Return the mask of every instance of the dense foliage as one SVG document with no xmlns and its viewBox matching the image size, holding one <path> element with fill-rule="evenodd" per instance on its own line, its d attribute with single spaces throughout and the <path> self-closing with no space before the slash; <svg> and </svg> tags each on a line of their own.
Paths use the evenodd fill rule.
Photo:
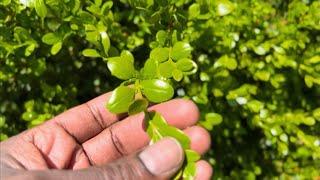
<svg viewBox="0 0 320 180">
<path fill-rule="evenodd" d="M 197 103 L 201 111 L 201 125 L 211 131 L 213 141 L 212 148 L 205 157 L 214 166 L 215 178 L 250 179 L 295 177 L 299 179 L 320 177 L 320 8 L 320 2 L 315 0 L 294 0 L 290 1 L 272 0 L 146 0 L 122 0 L 118 1 L 94 0 L 0 0 L 0 118 L 1 140 L 13 135 L 27 128 L 39 124 L 72 106 L 85 101 L 118 86 L 122 82 L 111 75 L 108 66 L 108 58 L 120 56 L 126 50 L 130 51 L 135 58 L 134 66 L 141 68 L 156 48 L 171 47 L 180 42 L 190 44 L 192 49 L 187 48 L 199 70 L 194 74 L 185 77 L 180 71 L 169 75 L 180 82 L 172 82 L 176 97 L 190 98 Z M 171 66 L 167 64 L 163 69 L 164 75 Z M 161 59 L 162 50 L 153 55 Z"/>
</svg>

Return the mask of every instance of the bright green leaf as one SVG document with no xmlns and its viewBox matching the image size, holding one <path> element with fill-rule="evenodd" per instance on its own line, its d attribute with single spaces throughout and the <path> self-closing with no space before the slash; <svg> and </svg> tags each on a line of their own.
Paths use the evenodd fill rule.
<svg viewBox="0 0 320 180">
<path fill-rule="evenodd" d="M 195 162 L 199 160 L 200 159 L 200 155 L 196 152 L 190 149 L 186 149 L 185 152 L 187 162 Z"/>
<path fill-rule="evenodd" d="M 42 38 L 42 42 L 43 42 L 49 45 L 52 45 L 62 40 L 61 39 L 58 35 L 57 35 L 53 33 L 49 33 L 45 34 Z"/>
<path fill-rule="evenodd" d="M 168 60 L 169 56 L 169 49 L 167 48 L 156 48 L 152 50 L 150 54 L 150 58 L 153 59 L 157 60 L 159 62 L 163 62 L 167 60 Z"/>
<path fill-rule="evenodd" d="M 174 90 L 172 86 L 167 82 L 163 80 L 157 79 L 154 79 L 150 80 L 145 80 L 141 81 L 142 91 L 145 96 L 152 102 L 156 102 L 157 103 L 169 100 L 173 96 L 174 92 Z"/>
<path fill-rule="evenodd" d="M 35 49 L 37 45 L 37 44 L 32 43 L 32 44 L 29 45 L 25 50 L 25 56 L 30 56 L 31 54 Z"/>
<path fill-rule="evenodd" d="M 200 5 L 197 3 L 195 3 L 190 6 L 188 12 L 190 20 L 191 19 L 197 18 L 200 14 Z"/>
<path fill-rule="evenodd" d="M 132 88 L 125 86 L 120 86 L 114 90 L 107 104 L 107 107 L 110 112 L 115 113 L 123 113 L 128 111 L 129 107 L 133 102 L 134 100 L 135 90 Z"/>
<path fill-rule="evenodd" d="M 264 55 L 268 52 L 267 51 L 263 46 L 258 46 L 254 48 L 254 52 L 259 55 Z"/>
<path fill-rule="evenodd" d="M 184 180 L 193 180 L 196 173 L 196 165 L 193 161 L 193 163 L 188 163 L 184 169 L 183 174 L 182 176 Z"/>
<path fill-rule="evenodd" d="M 129 107 L 128 113 L 129 115 L 133 115 L 144 111 L 147 109 L 148 105 L 148 101 L 145 99 L 136 99 Z"/>
<path fill-rule="evenodd" d="M 224 67 L 230 70 L 234 70 L 236 69 L 238 64 L 237 65 L 237 61 L 233 58 L 229 57 L 226 55 L 225 55 L 221 57 L 214 63 L 214 67 L 216 68 L 220 67 Z"/>
<path fill-rule="evenodd" d="M 122 54 L 120 55 L 125 61 L 130 62 L 133 64 L 134 62 L 134 58 L 131 52 L 126 50 L 124 50 L 120 53 Z"/>
<path fill-rule="evenodd" d="M 176 61 L 183 58 L 187 58 L 191 56 L 191 54 L 192 48 L 189 43 L 183 42 L 179 42 L 175 43 L 172 49 L 172 53 L 171 54 L 172 59 Z"/>
<path fill-rule="evenodd" d="M 271 76 L 270 72 L 269 72 L 265 70 L 263 70 L 255 72 L 254 77 L 260 80 L 264 81 L 268 81 L 270 78 L 270 74 Z"/>
<path fill-rule="evenodd" d="M 226 0 L 219 0 L 217 3 L 217 12 L 219 16 L 224 16 L 230 13 L 234 10 L 234 6 L 230 1 Z"/>
<path fill-rule="evenodd" d="M 216 113 L 207 113 L 205 116 L 205 120 L 208 121 L 213 125 L 217 125 L 221 123 L 223 119 L 221 115 Z"/>
<path fill-rule="evenodd" d="M 46 6 L 44 2 L 44 0 L 34 0 L 34 5 L 36 12 L 41 18 L 45 18 L 47 14 L 47 10 Z"/>
<path fill-rule="evenodd" d="M 172 75 L 174 79 L 174 80 L 179 81 L 181 81 L 183 77 L 183 72 L 177 69 L 174 69 L 172 73 Z"/>
<path fill-rule="evenodd" d="M 150 130 L 149 130 L 151 137 L 152 141 L 155 142 L 153 138 L 153 137 L 155 134 L 157 139 L 165 137 L 172 137 L 176 139 L 181 145 L 184 149 L 188 149 L 190 146 L 190 140 L 187 135 L 183 134 L 185 133 L 179 129 L 172 126 L 169 126 L 162 116 L 158 113 L 152 113 L 151 116 L 151 120 L 149 120 L 149 126 Z"/>
<path fill-rule="evenodd" d="M 320 107 L 318 108 L 312 111 L 314 112 L 312 113 L 314 118 L 318 120 L 319 122 L 320 120 Z"/>
<path fill-rule="evenodd" d="M 178 60 L 176 64 L 178 69 L 184 72 L 190 72 L 196 70 L 197 66 L 195 62 L 190 59 L 186 58 L 184 58 L 179 60 Z"/>
<path fill-rule="evenodd" d="M 176 67 L 175 63 L 172 61 L 167 61 L 165 62 L 160 64 L 159 67 L 159 72 L 162 77 L 168 78 L 172 77 L 172 73 Z"/>
<path fill-rule="evenodd" d="M 257 100 L 254 100 L 250 101 L 246 104 L 249 109 L 253 112 L 258 113 L 263 107 L 264 106 L 263 103 Z"/>
<path fill-rule="evenodd" d="M 156 37 L 157 41 L 162 45 L 164 45 L 166 41 L 168 35 L 167 34 L 164 30 L 161 30 L 157 32 Z"/>
<path fill-rule="evenodd" d="M 99 53 L 94 49 L 86 49 L 82 51 L 82 54 L 87 57 L 101 57 Z"/>
<path fill-rule="evenodd" d="M 158 62 L 156 60 L 152 59 L 148 59 L 145 63 L 141 73 L 142 73 L 142 75 L 144 79 L 148 79 L 157 78 L 158 76 L 157 72 L 158 68 Z"/>
<path fill-rule="evenodd" d="M 110 40 L 108 34 L 106 32 L 102 32 L 100 33 L 101 37 L 101 42 L 103 46 L 104 52 L 107 56 L 110 48 Z"/>
<path fill-rule="evenodd" d="M 56 43 L 51 47 L 51 54 L 54 55 L 58 53 L 62 47 L 62 42 L 61 41 Z"/>
<path fill-rule="evenodd" d="M 303 119 L 303 123 L 309 126 L 310 126 L 314 125 L 316 121 L 315 120 L 313 117 L 308 117 Z"/>
<path fill-rule="evenodd" d="M 131 60 L 130 56 L 124 55 L 122 53 L 120 57 L 118 57 L 108 58 L 107 66 L 111 73 L 111 74 L 120 79 L 127 80 L 134 77 L 136 72 L 134 67 L 133 60 Z"/>
</svg>

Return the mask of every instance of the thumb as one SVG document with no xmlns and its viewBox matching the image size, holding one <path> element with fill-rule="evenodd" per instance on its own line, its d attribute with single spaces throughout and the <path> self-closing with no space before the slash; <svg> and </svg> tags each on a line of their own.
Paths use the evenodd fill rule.
<svg viewBox="0 0 320 180">
<path fill-rule="evenodd" d="M 117 179 L 117 180 L 136 179 L 168 179 L 171 177 L 179 170 L 183 163 L 184 158 L 184 154 L 183 150 L 181 146 L 175 139 L 171 138 L 164 138 L 164 139 L 148 147 L 142 151 L 133 155 L 126 157 L 120 159 L 104 166 L 98 167 L 91 167 L 87 169 L 73 171 L 69 170 L 62 170 L 40 171 L 35 172 L 31 175 L 32 179 L 44 179 L 48 180 L 55 179 L 62 179 L 60 180 L 68 179 L 85 180 L 83 179 L 100 180 L 104 180 L 108 179 L 112 180 Z"/>
</svg>

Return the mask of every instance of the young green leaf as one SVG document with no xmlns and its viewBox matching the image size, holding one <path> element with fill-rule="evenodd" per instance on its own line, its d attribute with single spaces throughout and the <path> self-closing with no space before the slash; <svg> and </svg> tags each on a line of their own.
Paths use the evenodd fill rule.
<svg viewBox="0 0 320 180">
<path fill-rule="evenodd" d="M 208 121 L 213 125 L 217 125 L 221 123 L 223 119 L 221 115 L 216 113 L 207 113 L 205 116 L 205 120 Z"/>
<path fill-rule="evenodd" d="M 188 163 L 187 163 L 183 171 L 183 175 L 182 176 L 184 180 L 193 180 L 195 176 L 196 172 L 196 166 L 195 162 L 190 162 Z"/>
<path fill-rule="evenodd" d="M 168 35 L 167 34 L 164 30 L 161 30 L 157 32 L 156 36 L 156 40 L 162 45 L 164 45 L 166 41 Z"/>
<path fill-rule="evenodd" d="M 42 18 L 45 18 L 47 14 L 47 10 L 46 6 L 44 2 L 44 0 L 35 0 L 34 2 L 34 6 L 37 14 Z"/>
<path fill-rule="evenodd" d="M 133 102 L 134 100 L 135 90 L 132 88 L 125 86 L 120 86 L 114 90 L 107 104 L 107 107 L 110 112 L 115 113 L 123 113 L 128 111 L 129 107 Z"/>
<path fill-rule="evenodd" d="M 104 52 L 107 56 L 110 48 L 110 40 L 108 34 L 106 32 L 102 32 L 100 33 L 101 37 L 101 42 L 103 46 Z"/>
<path fill-rule="evenodd" d="M 42 42 L 43 42 L 49 45 L 52 45 L 62 40 L 61 39 L 58 35 L 57 35 L 53 33 L 48 33 L 43 36 L 42 37 Z"/>
<path fill-rule="evenodd" d="M 224 67 L 230 70 L 235 70 L 237 66 L 238 65 L 236 60 L 234 58 L 227 56 L 229 55 L 225 55 L 221 57 L 214 63 L 214 68 L 223 67 Z"/>
<path fill-rule="evenodd" d="M 173 96 L 174 92 L 174 90 L 172 86 L 167 82 L 163 80 L 157 79 L 153 79 L 151 80 L 145 80 L 141 81 L 141 85 L 143 94 L 147 97 L 147 99 L 151 101 L 151 102 L 155 102 L 157 103 L 169 100 Z"/>
<path fill-rule="evenodd" d="M 178 60 L 176 64 L 178 69 L 184 72 L 190 72 L 197 68 L 197 66 L 195 62 L 190 59 L 186 58 L 184 58 L 179 60 Z"/>
<path fill-rule="evenodd" d="M 107 66 L 111 73 L 113 75 L 118 78 L 123 80 L 127 80 L 134 77 L 135 75 L 135 70 L 132 58 L 130 56 L 121 54 L 121 56 L 119 57 L 108 58 Z"/>
<path fill-rule="evenodd" d="M 149 133 L 150 138 L 154 140 L 152 141 L 155 142 L 152 135 L 156 135 L 157 137 L 155 138 L 171 137 L 175 138 L 181 145 L 184 149 L 188 149 L 190 146 L 190 140 L 187 135 L 186 135 L 179 129 L 168 125 L 164 118 L 159 113 L 155 112 L 156 113 L 148 113 L 152 115 L 150 115 L 149 126 L 148 128 L 151 128 L 150 132 L 152 132 L 150 137 L 150 134 Z"/>
<path fill-rule="evenodd" d="M 142 112 L 147 109 L 148 105 L 148 101 L 145 99 L 138 99 L 134 101 L 129 107 L 128 114 L 131 115 L 132 115 Z"/>
<path fill-rule="evenodd" d="M 25 50 L 25 54 L 26 56 L 30 56 L 31 54 L 35 49 L 37 45 L 37 44 L 32 43 L 32 44 L 29 45 Z"/>
<path fill-rule="evenodd" d="M 186 158 L 188 163 L 189 162 L 195 162 L 199 160 L 200 159 L 200 155 L 196 152 L 190 149 L 186 149 L 185 152 Z"/>
<path fill-rule="evenodd" d="M 172 73 L 173 79 L 177 81 L 181 81 L 183 77 L 183 75 L 182 71 L 178 70 L 179 69 L 174 69 Z"/>
<path fill-rule="evenodd" d="M 101 57 L 99 53 L 94 49 L 86 49 L 82 51 L 82 54 L 87 57 Z"/>
<path fill-rule="evenodd" d="M 169 56 L 169 49 L 167 48 L 156 48 L 152 50 L 150 54 L 150 58 L 153 59 L 157 60 L 159 62 L 163 62 L 167 60 L 168 60 Z"/>
<path fill-rule="evenodd" d="M 171 53 L 172 59 L 176 61 L 183 58 L 187 58 L 191 56 L 192 47 L 191 47 L 189 43 L 183 42 L 179 42 L 175 43 L 172 49 L 172 55 Z"/>
<path fill-rule="evenodd" d="M 158 68 L 158 62 L 156 60 L 152 59 L 148 59 L 145 63 L 144 66 L 141 71 L 142 76 L 144 79 L 148 79 L 157 78 L 158 76 L 158 72 L 157 74 Z"/>
<path fill-rule="evenodd" d="M 159 72 L 161 76 L 162 77 L 166 78 L 170 78 L 172 77 L 172 73 L 176 67 L 175 63 L 173 61 L 169 60 L 170 61 L 167 61 L 163 63 L 162 62 L 159 66 Z"/>
<path fill-rule="evenodd" d="M 181 130 L 172 126 L 167 125 L 165 126 L 160 126 L 159 129 L 160 133 L 164 136 L 162 137 L 172 137 L 176 139 L 180 143 L 184 150 L 190 148 L 190 140 L 188 136 L 184 134 Z"/>
<path fill-rule="evenodd" d="M 195 4 L 192 4 L 189 8 L 188 12 L 189 16 L 190 19 L 194 19 L 198 17 L 200 14 L 200 5 L 197 3 L 193 3 Z"/>
<path fill-rule="evenodd" d="M 56 43 L 51 47 L 51 54 L 54 55 L 58 53 L 62 47 L 62 42 L 60 41 Z"/>
<path fill-rule="evenodd" d="M 234 10 L 234 6 L 230 1 L 226 0 L 219 0 L 217 3 L 217 5 L 216 10 L 218 15 L 220 16 L 224 16 L 230 13 Z"/>
</svg>

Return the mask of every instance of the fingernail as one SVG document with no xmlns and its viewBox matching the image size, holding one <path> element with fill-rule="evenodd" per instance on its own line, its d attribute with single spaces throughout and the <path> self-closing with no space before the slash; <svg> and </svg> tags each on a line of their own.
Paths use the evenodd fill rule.
<svg viewBox="0 0 320 180">
<path fill-rule="evenodd" d="M 166 176 L 174 174 L 181 166 L 183 162 L 184 158 L 183 150 L 180 144 L 173 138 L 164 138 L 164 139 L 148 147 L 139 154 L 139 157 L 145 166 L 149 171 L 151 173 L 156 176 L 161 176 L 165 175 Z"/>
</svg>

